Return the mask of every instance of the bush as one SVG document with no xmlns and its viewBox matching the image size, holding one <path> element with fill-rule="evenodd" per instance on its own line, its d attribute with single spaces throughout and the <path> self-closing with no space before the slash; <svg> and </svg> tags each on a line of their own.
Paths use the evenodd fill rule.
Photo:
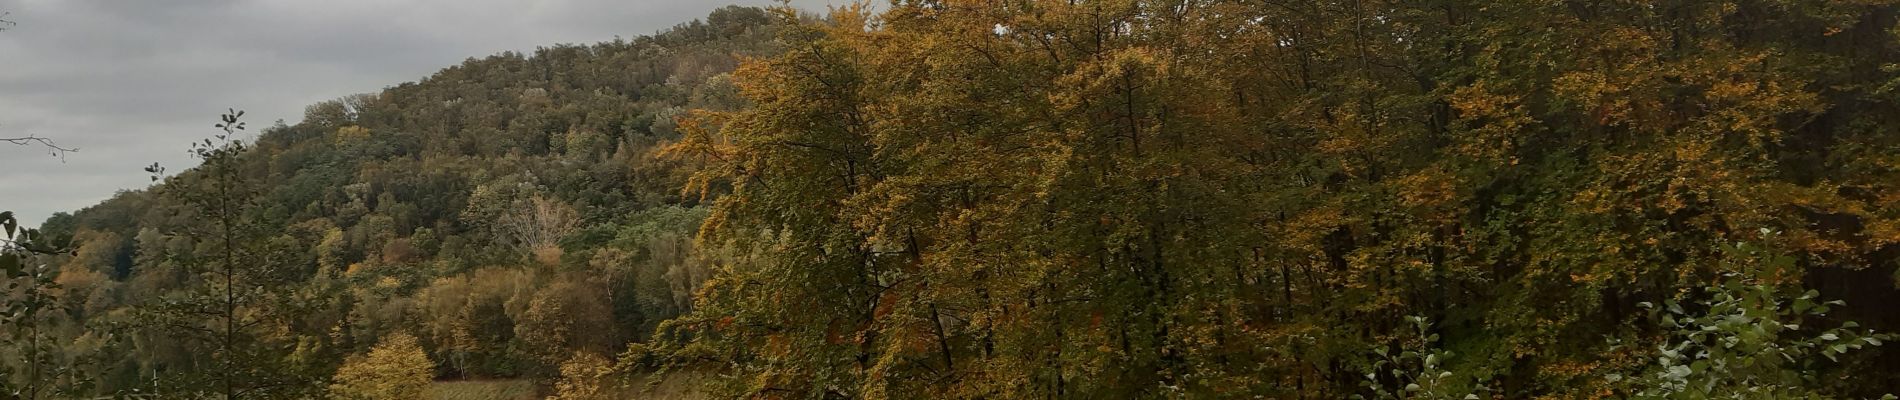
<svg viewBox="0 0 1900 400">
<path fill-rule="evenodd" d="M 385 337 L 365 355 L 351 357 L 335 374 L 335 383 L 329 387 L 333 397 L 340 399 L 365 400 L 410 400 L 430 398 L 431 385 L 435 366 L 413 336 L 399 332 Z"/>
<path fill-rule="evenodd" d="M 1653 363 L 1627 377 L 1611 374 L 1609 381 L 1625 383 L 1629 399 L 1698 399 L 1713 398 L 1750 399 L 1825 398 L 1817 372 L 1823 364 L 1837 362 L 1841 355 L 1868 347 L 1881 345 L 1890 336 L 1861 329 L 1852 320 L 1827 330 L 1816 326 L 1831 309 L 1845 304 L 1839 301 L 1821 301 L 1813 289 L 1797 294 L 1771 283 L 1795 268 L 1793 257 L 1773 255 L 1752 245 L 1742 244 L 1726 248 L 1731 260 L 1717 283 L 1703 287 L 1687 299 L 1665 301 L 1660 308 L 1650 303 L 1643 303 L 1665 331 L 1662 342 L 1654 344 Z"/>
<path fill-rule="evenodd" d="M 592 353 L 578 352 L 560 367 L 561 379 L 556 385 L 556 394 L 550 400 L 609 400 L 617 398 L 616 394 L 622 391 L 616 379 L 618 375 L 611 361 Z"/>
</svg>

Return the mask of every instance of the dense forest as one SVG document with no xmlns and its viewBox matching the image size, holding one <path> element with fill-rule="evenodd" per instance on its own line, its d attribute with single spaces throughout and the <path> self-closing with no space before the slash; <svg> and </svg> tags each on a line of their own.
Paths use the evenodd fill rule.
<svg viewBox="0 0 1900 400">
<path fill-rule="evenodd" d="M 1535 1 L 900 0 L 815 14 L 734 6 L 652 36 L 475 58 L 414 83 L 310 106 L 300 122 L 255 128 L 234 108 L 189 149 L 203 164 L 176 172 L 152 165 L 153 184 L 24 230 L 3 214 L 0 398 L 92 397 L 441 399 L 442 382 L 517 380 L 558 399 L 634 399 L 685 384 L 691 395 L 719 398 L 1380 398 L 1387 399 L 1594 398 L 1877 398 L 1900 391 L 1900 352 L 1883 344 L 1900 325 L 1900 168 L 1900 0 Z"/>
</svg>

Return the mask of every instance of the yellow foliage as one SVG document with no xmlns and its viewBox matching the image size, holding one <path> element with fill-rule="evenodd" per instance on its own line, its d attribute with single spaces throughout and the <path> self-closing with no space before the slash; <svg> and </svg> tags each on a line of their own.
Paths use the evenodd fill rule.
<svg viewBox="0 0 1900 400">
<path fill-rule="evenodd" d="M 398 332 L 386 336 L 366 354 L 351 357 L 337 372 L 330 390 L 332 396 L 339 399 L 362 400 L 412 400 L 429 398 L 435 365 L 410 334 Z"/>
<path fill-rule="evenodd" d="M 556 393 L 549 400 L 616 400 L 622 390 L 615 380 L 617 372 L 610 360 L 590 352 L 577 352 L 560 366 L 561 377 L 555 386 Z"/>
<path fill-rule="evenodd" d="M 340 144 L 365 139 L 369 137 L 370 133 L 369 129 L 359 126 L 351 125 L 338 128 L 334 136 L 334 140 Z"/>
<path fill-rule="evenodd" d="M 550 245 L 542 245 L 531 250 L 535 261 L 540 264 L 546 266 L 559 266 L 561 257 L 564 255 L 564 250 L 559 247 Z"/>
</svg>

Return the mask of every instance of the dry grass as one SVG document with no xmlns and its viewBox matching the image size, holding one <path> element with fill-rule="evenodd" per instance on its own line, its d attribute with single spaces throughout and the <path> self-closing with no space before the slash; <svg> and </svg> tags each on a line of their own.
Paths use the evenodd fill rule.
<svg viewBox="0 0 1900 400">
<path fill-rule="evenodd" d="M 478 380 L 474 381 L 442 381 L 434 383 L 432 398 L 438 400 L 535 400 L 540 398 L 533 383 L 527 380 Z M 709 398 L 699 385 L 705 374 L 694 372 L 677 372 L 666 376 L 657 383 L 653 383 L 651 375 L 634 378 L 635 387 L 614 397 L 633 400 L 701 400 Z"/>
<path fill-rule="evenodd" d="M 698 400 L 707 399 L 708 395 L 700 387 L 700 381 L 704 378 L 704 374 L 695 372 L 675 372 L 664 377 L 656 384 L 651 384 L 653 376 L 645 376 L 634 379 L 635 387 L 632 393 L 627 393 L 623 398 L 646 400 Z"/>
<path fill-rule="evenodd" d="M 434 383 L 433 392 L 433 398 L 439 400 L 533 400 L 538 399 L 535 386 L 529 380 L 485 380 L 481 381 L 447 381 Z"/>
<path fill-rule="evenodd" d="M 436 381 L 434 390 L 431 394 L 435 400 L 537 400 L 542 397 L 529 379 L 494 379 L 494 381 Z M 613 396 L 630 400 L 705 400 L 707 394 L 699 385 L 706 374 L 699 372 L 674 372 L 666 375 L 655 384 L 651 374 L 633 378 L 634 387 L 624 390 Z"/>
</svg>

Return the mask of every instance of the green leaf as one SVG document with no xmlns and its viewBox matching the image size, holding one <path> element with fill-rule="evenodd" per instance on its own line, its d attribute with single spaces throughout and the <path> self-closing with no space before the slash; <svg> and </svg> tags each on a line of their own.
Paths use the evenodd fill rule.
<svg viewBox="0 0 1900 400">
<path fill-rule="evenodd" d="M 7 278 L 16 278 L 26 276 L 21 258 L 18 254 L 6 253 L 8 254 L 0 254 L 0 271 L 4 271 Z"/>
</svg>

